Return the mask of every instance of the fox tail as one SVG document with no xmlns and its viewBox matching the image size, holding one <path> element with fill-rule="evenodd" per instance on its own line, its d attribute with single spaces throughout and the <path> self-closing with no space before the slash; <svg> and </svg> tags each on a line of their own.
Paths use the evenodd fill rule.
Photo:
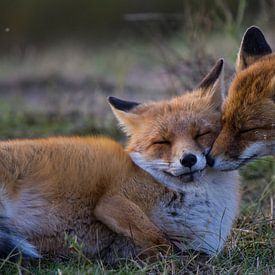
<svg viewBox="0 0 275 275">
<path fill-rule="evenodd" d="M 21 254 L 24 259 L 34 259 L 41 258 L 40 254 L 37 252 L 36 248 L 25 239 L 18 233 L 10 229 L 5 223 L 5 219 L 0 217 L 0 259 L 7 259 L 5 258 L 15 259 Z"/>
</svg>

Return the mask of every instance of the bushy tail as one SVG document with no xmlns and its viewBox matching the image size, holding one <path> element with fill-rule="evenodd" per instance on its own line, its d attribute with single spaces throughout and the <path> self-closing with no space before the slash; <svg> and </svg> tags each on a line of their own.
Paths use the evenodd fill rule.
<svg viewBox="0 0 275 275">
<path fill-rule="evenodd" d="M 28 259 L 32 259 L 39 258 L 41 257 L 33 245 L 32 245 L 27 241 L 18 233 L 9 229 L 7 225 L 6 226 L 5 221 L 4 219 L 0 217 L 0 259 L 7 259 L 5 258 L 16 259 L 21 254 L 23 258 Z"/>
</svg>

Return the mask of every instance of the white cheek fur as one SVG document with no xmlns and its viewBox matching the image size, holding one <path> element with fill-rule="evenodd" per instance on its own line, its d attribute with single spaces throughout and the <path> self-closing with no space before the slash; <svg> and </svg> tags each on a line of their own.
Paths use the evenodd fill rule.
<svg viewBox="0 0 275 275">
<path fill-rule="evenodd" d="M 238 159 L 234 160 L 229 159 L 224 155 L 223 155 L 216 157 L 215 162 L 213 168 L 214 168 L 218 170 L 230 170 L 237 169 L 244 163 L 248 163 L 246 162 L 250 160 L 249 159 L 253 160 L 262 156 L 273 154 L 272 152 L 272 142 L 255 142 L 247 147 L 242 153 L 239 157 Z M 274 148 L 275 146 L 275 145 L 273 145 Z"/>
<path fill-rule="evenodd" d="M 240 159 L 248 159 L 254 156 L 261 156 L 262 152 L 263 152 L 266 145 L 262 142 L 256 142 L 247 147 L 240 156 Z"/>
<path fill-rule="evenodd" d="M 130 155 L 135 164 L 147 172 L 154 177 L 157 181 L 161 183 L 167 187 L 177 192 L 180 192 L 181 190 L 180 186 L 178 186 L 178 182 L 175 177 L 175 183 L 171 177 L 159 171 L 161 170 L 167 170 L 169 169 L 169 165 L 161 160 L 157 160 L 147 161 L 142 157 L 140 153 L 136 152 L 131 152 Z"/>
</svg>

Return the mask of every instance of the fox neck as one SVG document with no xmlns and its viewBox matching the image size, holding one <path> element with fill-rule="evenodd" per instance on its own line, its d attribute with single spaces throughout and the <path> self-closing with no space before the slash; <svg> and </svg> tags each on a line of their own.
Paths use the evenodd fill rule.
<svg viewBox="0 0 275 275">
<path fill-rule="evenodd" d="M 238 210 L 239 199 L 238 195 L 239 185 L 238 175 L 237 171 L 224 172 L 208 168 L 205 171 L 204 175 L 192 182 L 186 183 L 182 182 L 177 178 L 170 177 L 160 171 L 157 170 L 157 160 L 155 170 L 151 160 L 149 166 L 146 161 L 142 159 L 139 153 L 130 153 L 131 158 L 137 165 L 150 174 L 161 184 L 174 191 L 180 194 L 179 198 L 184 197 L 184 200 L 181 199 L 173 205 L 170 200 L 169 204 L 163 202 L 154 209 L 152 218 L 156 225 L 170 236 L 174 234 L 178 236 L 191 236 L 192 240 L 187 246 L 181 247 L 177 247 L 181 250 L 191 249 L 205 252 L 210 255 L 215 254 L 222 249 L 225 241 L 232 227 L 233 222 Z M 175 214 L 171 217 L 171 211 Z"/>
</svg>

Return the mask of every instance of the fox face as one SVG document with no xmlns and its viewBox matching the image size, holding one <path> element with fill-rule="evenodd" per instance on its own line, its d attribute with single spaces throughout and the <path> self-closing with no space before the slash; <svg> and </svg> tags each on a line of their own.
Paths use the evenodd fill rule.
<svg viewBox="0 0 275 275">
<path fill-rule="evenodd" d="M 228 95 L 223 106 L 222 125 L 222 129 L 212 148 L 210 160 L 215 169 L 224 170 L 231 170 L 239 168 L 242 165 L 258 157 L 275 153 L 275 56 L 272 52 L 270 47 L 267 43 L 263 34 L 257 27 L 250 27 L 244 35 L 241 45 L 236 65 L 237 74 L 230 87 Z"/>
<path fill-rule="evenodd" d="M 109 99 L 110 104 L 114 113 L 118 119 L 129 138 L 127 148 L 127 150 L 135 163 L 143 169 L 147 171 L 159 181 L 169 186 L 178 186 L 198 179 L 202 176 L 207 165 L 206 156 L 212 145 L 220 130 L 221 106 L 223 97 L 222 94 L 223 86 L 221 74 L 223 69 L 223 60 L 219 60 L 211 71 L 203 80 L 197 89 L 186 93 L 181 96 L 168 100 L 144 104 L 126 101 L 111 97 Z"/>
</svg>

